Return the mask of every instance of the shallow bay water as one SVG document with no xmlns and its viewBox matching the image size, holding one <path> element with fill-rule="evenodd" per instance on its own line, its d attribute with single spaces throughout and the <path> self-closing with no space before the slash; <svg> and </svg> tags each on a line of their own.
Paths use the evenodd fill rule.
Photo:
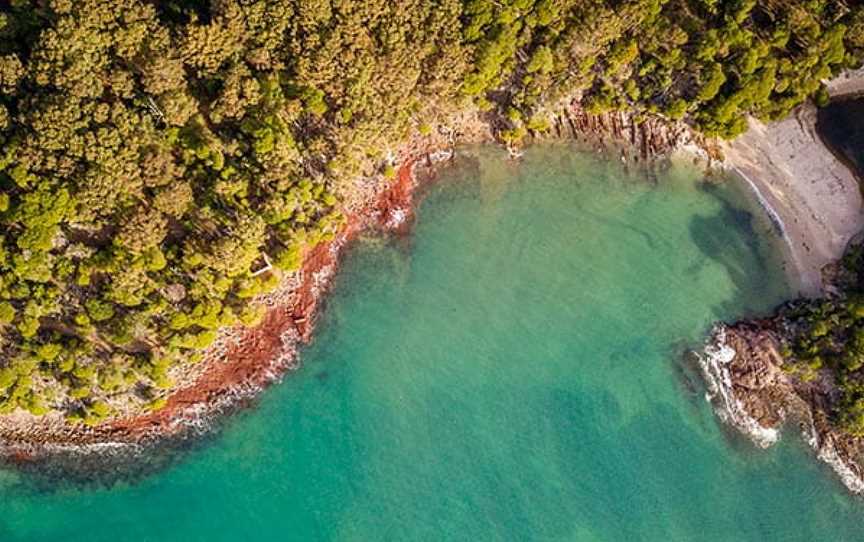
<svg viewBox="0 0 864 542">
<path fill-rule="evenodd" d="M 409 238 L 360 240 L 347 255 L 319 323 L 314 343 L 302 353 L 303 368 L 266 392 L 255 406 L 230 420 L 223 431 L 164 470 L 141 480 L 104 487 L 38 483 L 14 471 L 0 471 L 0 542 L 41 541 L 401 540 L 583 540 L 587 541 L 864 540 L 864 505 L 846 495 L 827 469 L 814 460 L 790 430 L 775 449 L 759 451 L 718 424 L 691 369 L 681 363 L 683 351 L 700 344 L 713 321 L 766 312 L 789 294 L 776 254 L 771 226 L 736 183 L 706 184 L 697 170 L 681 164 L 654 174 L 626 170 L 622 164 L 563 144 L 530 148 L 522 163 L 509 162 L 495 149 L 471 149 L 428 190 Z"/>
</svg>

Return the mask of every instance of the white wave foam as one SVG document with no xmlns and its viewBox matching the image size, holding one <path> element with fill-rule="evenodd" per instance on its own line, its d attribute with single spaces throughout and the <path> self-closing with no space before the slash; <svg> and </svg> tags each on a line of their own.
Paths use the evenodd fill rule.
<svg viewBox="0 0 864 542">
<path fill-rule="evenodd" d="M 105 442 L 70 444 L 56 444 L 24 445 L 8 444 L 0 447 L 0 455 L 6 455 L 11 456 L 19 452 L 27 456 L 36 455 L 40 456 L 44 455 L 67 454 L 87 456 L 92 455 L 98 455 L 102 457 L 134 457 L 144 452 L 144 447 L 139 443 L 115 441 L 105 441 Z"/>
<path fill-rule="evenodd" d="M 767 448 L 776 443 L 779 439 L 780 434 L 777 428 L 763 426 L 747 412 L 742 403 L 733 390 L 732 381 L 729 365 L 736 356 L 736 352 L 728 343 L 726 335 L 726 327 L 718 324 L 713 331 L 711 337 L 702 354 L 698 355 L 699 362 L 708 388 L 706 398 L 714 407 L 715 411 L 720 419 L 736 428 L 751 439 L 758 447 Z"/>
<path fill-rule="evenodd" d="M 772 206 L 765 197 L 760 189 L 758 184 L 749 177 L 740 169 L 736 167 L 730 168 L 747 183 L 755 195 L 760 206 L 766 213 L 769 219 L 781 237 L 788 243 L 790 242 L 785 224 L 777 211 Z"/>
<path fill-rule="evenodd" d="M 454 152 L 450 149 L 442 149 L 429 154 L 428 157 L 430 162 L 437 163 L 449 160 L 453 157 Z"/>
<path fill-rule="evenodd" d="M 396 229 L 403 224 L 406 220 L 409 214 L 408 210 L 401 208 L 391 211 L 385 225 L 389 229 Z"/>
<path fill-rule="evenodd" d="M 838 451 L 832 436 L 828 435 L 822 440 L 811 418 L 807 428 L 802 430 L 802 435 L 806 442 L 816 453 L 818 459 L 829 465 L 849 491 L 856 494 L 864 494 L 864 479 L 853 467 L 854 463 L 843 457 Z"/>
<path fill-rule="evenodd" d="M 733 390 L 729 365 L 736 356 L 735 350 L 728 344 L 725 325 L 717 325 L 714 330 L 710 339 L 699 359 L 708 387 L 706 398 L 714 407 L 720 419 L 733 426 L 746 435 L 758 446 L 766 448 L 777 442 L 780 435 L 777 428 L 765 427 L 748 414 Z M 819 435 L 811 416 L 809 422 L 802 430 L 802 435 L 807 443 L 816 453 L 817 458 L 830 466 L 849 490 L 857 494 L 864 494 L 864 478 L 859 472 L 859 466 L 839 452 L 833 434 Z"/>
</svg>

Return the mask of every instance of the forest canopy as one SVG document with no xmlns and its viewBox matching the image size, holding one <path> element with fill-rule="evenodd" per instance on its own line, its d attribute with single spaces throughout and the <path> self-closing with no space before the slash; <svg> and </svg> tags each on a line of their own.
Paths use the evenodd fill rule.
<svg viewBox="0 0 864 542">
<path fill-rule="evenodd" d="M 734 137 L 745 129 L 747 115 L 776 120 L 807 99 L 827 100 L 823 82 L 845 68 L 857 66 L 864 43 L 864 12 L 857 2 L 818 0 L 317 0 L 9 0 L 0 9 L 0 414 L 21 407 L 37 415 L 59 409 L 71 419 L 97 424 L 122 402 L 158 409 L 173 365 L 194 362 L 224 326 L 256 324 L 263 310 L 248 301 L 278 284 L 280 273 L 298 268 L 304 248 L 331 238 L 345 223 L 341 205 L 355 176 L 383 174 L 390 167 L 388 151 L 460 110 L 475 107 L 489 115 L 501 140 L 510 144 L 546 126 L 549 112 L 564 99 L 579 98 L 589 112 L 623 109 L 685 120 L 709 136 Z M 264 253 L 273 261 L 273 272 L 257 274 Z"/>
</svg>

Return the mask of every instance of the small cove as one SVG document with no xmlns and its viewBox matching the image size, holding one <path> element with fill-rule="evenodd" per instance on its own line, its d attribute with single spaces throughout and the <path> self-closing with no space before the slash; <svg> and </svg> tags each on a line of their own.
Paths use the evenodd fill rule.
<svg viewBox="0 0 864 542">
<path fill-rule="evenodd" d="M 774 450 L 760 451 L 718 425 L 698 386 L 680 366 L 685 349 L 698 345 L 714 321 L 765 313 L 790 294 L 777 257 L 776 232 L 741 184 L 704 182 L 698 169 L 679 163 L 652 176 L 564 143 L 529 148 L 522 163 L 508 162 L 496 148 L 469 149 L 428 189 L 411 236 L 401 239 L 364 238 L 348 253 L 311 346 L 302 354 L 303 368 L 266 393 L 255 407 L 228 421 L 225 430 L 165 470 L 144 479 L 107 488 L 62 484 L 49 488 L 15 472 L 0 470 L 0 541 L 225 540 L 860 540 L 864 535 L 861 503 L 847 496 L 825 467 L 814 461 L 791 431 Z"/>
</svg>

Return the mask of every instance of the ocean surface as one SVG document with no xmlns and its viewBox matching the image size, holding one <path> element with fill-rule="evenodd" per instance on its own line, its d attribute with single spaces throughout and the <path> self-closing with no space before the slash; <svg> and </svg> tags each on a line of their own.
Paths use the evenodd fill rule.
<svg viewBox="0 0 864 542">
<path fill-rule="evenodd" d="M 0 471 L 0 542 L 37 541 L 552 541 L 864 541 L 864 503 L 848 496 L 827 468 L 813 459 L 792 430 L 772 450 L 759 450 L 719 424 L 705 400 L 700 381 L 683 353 L 701 343 L 713 322 L 766 312 L 788 294 L 771 225 L 736 182 L 705 181 L 697 170 L 682 163 L 650 175 L 566 144 L 533 147 L 517 165 L 495 149 L 469 149 L 428 188 L 410 237 L 361 239 L 348 253 L 310 347 L 302 353 L 303 366 L 213 436 L 174 457 L 167 469 L 108 487 Z"/>
</svg>

